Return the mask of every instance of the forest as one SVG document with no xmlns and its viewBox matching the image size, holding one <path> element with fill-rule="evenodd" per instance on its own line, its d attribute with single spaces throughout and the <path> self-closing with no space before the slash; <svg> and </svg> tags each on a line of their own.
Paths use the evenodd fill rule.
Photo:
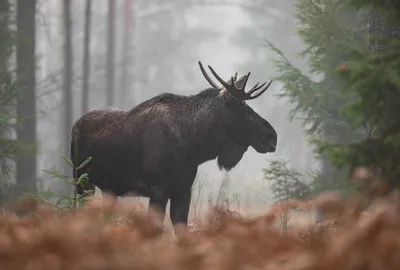
<svg viewBox="0 0 400 270">
<path fill-rule="evenodd" d="M 400 82 L 400 6 L 394 0 L 268 0 L 29 0 L 0 0 L 0 264 L 6 269 L 210 269 L 377 269 L 394 269 L 400 262 L 396 255 L 400 248 L 399 182 L 400 172 L 400 120 L 396 116 Z M 253 99 L 238 92 L 244 78 L 247 91 L 256 84 L 272 82 L 261 96 Z M 199 67 L 199 62 L 211 66 L 224 79 L 213 79 L 219 86 L 213 85 Z M 74 156 L 77 149 L 95 149 L 96 145 L 100 149 L 88 151 L 95 156 Z M 189 153 L 183 146 L 190 136 L 197 140 Z M 127 127 L 141 139 L 118 141 L 128 136 Z M 206 129 L 216 115 L 221 117 L 211 131 Z M 113 126 L 106 120 L 112 113 L 119 122 Z M 205 158 L 203 149 L 217 153 Z M 169 138 L 168 125 L 178 141 Z M 217 95 L 217 103 L 208 103 L 211 96 Z"/>
</svg>

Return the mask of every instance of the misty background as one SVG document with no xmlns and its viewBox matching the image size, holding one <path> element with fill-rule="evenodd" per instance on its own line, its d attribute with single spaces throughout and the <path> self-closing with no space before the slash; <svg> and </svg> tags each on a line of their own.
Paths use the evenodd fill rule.
<svg viewBox="0 0 400 270">
<path fill-rule="evenodd" d="M 289 61 L 306 74 L 308 70 L 307 60 L 297 56 L 304 46 L 296 33 L 295 0 L 149 0 L 114 0 L 113 11 L 110 15 L 110 0 L 94 0 L 91 7 L 89 85 L 88 110 L 109 105 L 126 110 L 156 95 L 166 92 L 187 95 L 195 94 L 209 86 L 202 75 L 197 62 L 212 66 L 222 78 L 228 78 L 236 72 L 240 75 L 251 72 L 248 86 L 268 81 L 278 74 L 270 60 L 277 55 L 266 47 L 266 39 L 282 50 Z M 246 208 L 261 206 L 272 202 L 270 186 L 264 179 L 263 169 L 267 167 L 271 160 L 288 160 L 288 165 L 307 176 L 308 172 L 319 169 L 319 162 L 313 155 L 300 119 L 289 120 L 289 114 L 294 106 L 286 99 L 276 97 L 283 85 L 279 82 L 274 81 L 266 93 L 259 98 L 248 102 L 253 109 L 272 124 L 278 133 L 278 144 L 276 153 L 262 155 L 249 148 L 239 165 L 228 173 L 219 170 L 214 160 L 200 166 L 196 182 L 202 181 L 210 193 L 217 194 L 223 185 L 225 196 L 235 196 L 240 198 L 242 206 Z M 63 95 L 65 63 L 65 27 L 63 1 L 37 1 L 36 27 L 37 83 L 36 91 L 37 101 L 37 139 L 40 145 L 37 162 L 37 171 L 40 181 L 39 190 L 69 190 L 42 169 L 67 170 L 62 155 L 69 155 L 69 145 L 64 144 L 71 133 L 65 134 L 64 122 L 66 108 Z M 85 14 L 86 1 L 75 0 L 71 2 L 72 84 L 72 121 L 76 120 L 82 113 L 82 103 Z M 111 89 L 106 81 L 111 69 L 114 74 L 114 83 Z M 113 56 L 107 54 L 107 46 L 114 46 Z"/>
</svg>

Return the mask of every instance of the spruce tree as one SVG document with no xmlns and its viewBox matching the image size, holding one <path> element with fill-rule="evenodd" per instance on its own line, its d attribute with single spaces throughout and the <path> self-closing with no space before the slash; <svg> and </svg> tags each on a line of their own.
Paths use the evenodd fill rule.
<svg viewBox="0 0 400 270">
<path fill-rule="evenodd" d="M 342 108 L 342 114 L 348 119 L 354 129 L 368 126 L 369 136 L 363 140 L 346 144 L 333 144 L 321 143 L 319 150 L 328 153 L 332 160 L 338 166 L 350 165 L 355 166 L 361 165 L 379 169 L 390 190 L 398 187 L 400 172 L 399 164 L 400 152 L 400 117 L 399 113 L 400 87 L 400 10 L 396 1 L 348 0 L 349 6 L 358 10 L 370 10 L 371 29 L 369 37 L 369 49 L 353 49 L 349 51 L 349 59 L 343 62 L 336 73 L 336 78 L 340 85 L 341 93 L 354 95 L 356 98 L 347 102 Z"/>
<path fill-rule="evenodd" d="M 364 127 L 353 129 L 351 119 L 340 113 L 341 106 L 347 102 L 357 98 L 353 92 L 339 92 L 340 87 L 337 82 L 336 69 L 349 59 L 351 50 L 363 50 L 368 47 L 365 38 L 367 31 L 367 16 L 365 11 L 348 10 L 346 4 L 339 0 L 298 0 L 296 4 L 296 11 L 295 15 L 299 24 L 297 33 L 307 47 L 301 52 L 300 56 L 308 60 L 310 70 L 308 75 L 304 73 L 289 62 L 283 53 L 270 42 L 267 43 L 279 56 L 278 60 L 273 60 L 280 74 L 277 79 L 283 83 L 283 89 L 279 96 L 287 98 L 296 105 L 290 116 L 292 118 L 298 116 L 304 117 L 304 126 L 313 143 L 319 146 L 323 143 L 345 144 L 364 138 L 367 134 Z M 332 161 L 329 154 L 323 151 L 319 151 L 322 162 L 321 172 L 314 174 L 313 189 L 315 193 L 327 189 L 335 189 L 345 192 L 350 189 L 349 182 L 344 180 L 349 168 L 348 166 L 338 169 Z M 320 78 L 317 80 L 310 78 L 310 74 Z"/>
</svg>

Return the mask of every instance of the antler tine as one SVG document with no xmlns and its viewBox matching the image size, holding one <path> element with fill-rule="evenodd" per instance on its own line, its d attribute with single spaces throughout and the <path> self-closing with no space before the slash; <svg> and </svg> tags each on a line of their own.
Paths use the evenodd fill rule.
<svg viewBox="0 0 400 270">
<path fill-rule="evenodd" d="M 239 89 L 235 87 L 234 82 L 232 76 L 231 79 L 231 84 L 228 84 L 222 80 L 222 78 L 216 73 L 212 67 L 208 65 L 209 68 L 212 73 L 220 83 L 224 86 L 226 90 L 232 94 L 232 95 L 241 100 L 245 100 L 249 99 L 249 97 L 245 92 L 244 90 L 247 84 L 251 72 L 248 73 L 245 78 L 243 84 Z"/>
<path fill-rule="evenodd" d="M 267 83 L 265 81 L 262 85 L 258 86 L 259 85 L 259 81 L 254 87 L 247 92 L 245 92 L 249 95 L 250 95 L 261 88 Z"/>
<path fill-rule="evenodd" d="M 249 100 L 254 99 L 258 97 L 262 94 L 268 89 L 272 82 L 272 80 L 265 86 L 266 82 L 259 86 L 259 82 L 251 89 L 247 92 L 245 92 L 245 88 L 247 84 L 249 78 L 252 72 L 249 72 L 245 77 L 243 83 L 239 89 L 235 85 L 237 78 L 237 71 L 234 76 L 231 76 L 231 80 L 226 82 L 220 77 L 210 65 L 207 65 L 211 72 L 215 77 L 230 94 L 241 100 Z M 199 62 L 200 68 L 204 76 L 211 85 L 216 88 L 219 88 L 212 80 L 205 71 L 200 61 Z M 261 91 L 252 97 L 251 94 L 261 89 Z"/>
<path fill-rule="evenodd" d="M 254 92 L 262 88 L 266 83 L 266 82 L 261 85 L 262 86 L 256 87 L 258 84 L 258 82 L 248 93 L 247 91 L 248 96 L 248 100 L 254 99 L 258 97 L 264 93 L 269 87 L 271 84 L 273 80 L 269 80 L 271 81 L 259 92 L 255 95 L 251 97 L 250 95 Z"/>
<path fill-rule="evenodd" d="M 242 91 L 244 93 L 246 92 L 244 91 L 247 84 L 249 78 L 251 74 L 251 72 L 247 72 L 249 73 L 247 74 L 243 84 L 241 88 L 240 89 L 236 89 Z"/>
<path fill-rule="evenodd" d="M 236 72 L 234 76 L 232 77 L 231 78 L 232 82 L 236 82 L 238 73 Z"/>
<path fill-rule="evenodd" d="M 225 82 L 214 70 L 209 64 L 208 67 L 217 80 L 226 88 L 228 88 L 231 86 Z"/>
<path fill-rule="evenodd" d="M 201 62 L 199 60 L 198 63 L 200 67 L 200 69 L 202 73 L 205 78 L 209 83 L 212 87 L 219 89 L 220 88 L 209 76 L 205 70 Z"/>
</svg>

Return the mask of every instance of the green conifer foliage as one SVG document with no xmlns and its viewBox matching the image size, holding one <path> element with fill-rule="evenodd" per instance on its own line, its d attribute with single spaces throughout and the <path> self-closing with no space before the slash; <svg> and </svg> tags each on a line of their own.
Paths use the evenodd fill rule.
<svg viewBox="0 0 400 270">
<path fill-rule="evenodd" d="M 364 126 L 353 127 L 353 120 L 351 116 L 341 113 L 341 106 L 350 101 L 358 100 L 356 93 L 349 91 L 340 91 L 340 85 L 337 81 L 337 69 L 344 68 L 343 64 L 347 62 L 351 56 L 350 52 L 354 50 L 361 51 L 369 47 L 365 36 L 368 32 L 367 15 L 365 11 L 349 10 L 347 4 L 339 0 L 298 0 L 296 6 L 296 17 L 298 21 L 298 34 L 306 46 L 305 50 L 299 55 L 307 59 L 310 68 L 309 73 L 322 78 L 317 80 L 312 79 L 290 63 L 285 57 L 283 53 L 272 44 L 268 43 L 269 47 L 275 51 L 279 56 L 278 60 L 273 60 L 280 74 L 277 79 L 283 83 L 283 88 L 280 96 L 287 98 L 296 105 L 290 116 L 291 117 L 299 116 L 304 117 L 304 126 L 313 143 L 319 146 L 326 143 L 345 144 L 365 138 L 368 134 Z M 322 147 L 317 149 L 323 160 L 322 174 L 315 175 L 314 182 L 315 192 L 327 189 L 349 189 L 348 182 L 343 180 L 348 168 L 340 170 L 332 166 L 331 153 Z"/>
<path fill-rule="evenodd" d="M 378 36 L 370 35 L 370 42 L 378 42 L 385 45 L 380 50 L 370 50 L 354 49 L 349 51 L 349 58 L 342 63 L 342 68 L 337 70 L 336 78 L 340 85 L 341 94 L 357 96 L 356 98 L 348 101 L 341 109 L 342 115 L 348 119 L 354 129 L 368 127 L 369 135 L 366 139 L 348 144 L 331 144 L 321 143 L 319 149 L 328 153 L 337 166 L 349 164 L 353 166 L 361 165 L 380 169 L 384 179 L 388 181 L 390 190 L 399 186 L 400 169 L 399 165 L 400 157 L 400 54 L 400 41 L 398 33 L 400 22 L 399 1 L 363 1 L 353 0 L 348 2 L 359 9 L 371 9 L 376 13 L 385 14 L 382 18 L 382 28 Z"/>
</svg>

